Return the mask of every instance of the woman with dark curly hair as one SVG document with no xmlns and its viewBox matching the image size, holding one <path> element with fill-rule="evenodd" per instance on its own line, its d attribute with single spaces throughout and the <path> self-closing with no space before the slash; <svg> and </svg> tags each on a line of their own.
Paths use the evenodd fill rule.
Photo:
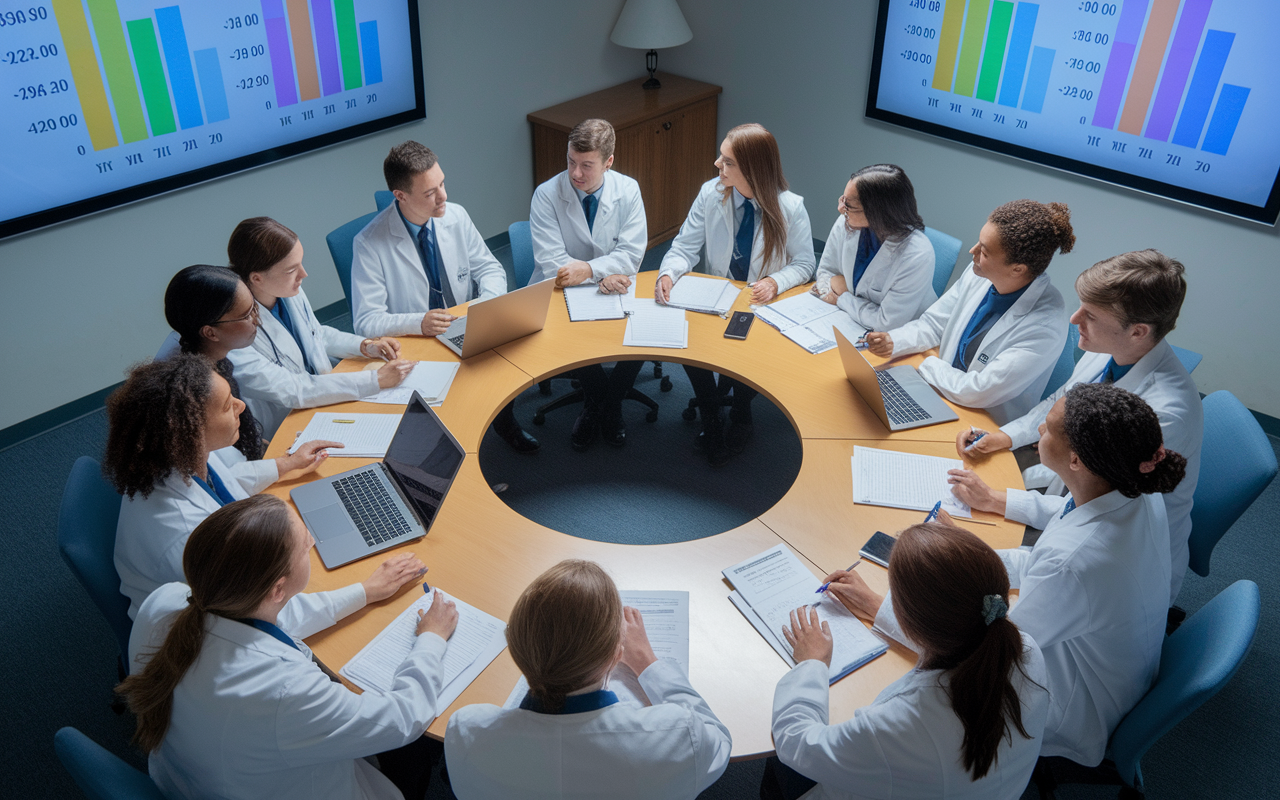
<svg viewBox="0 0 1280 800">
<path fill-rule="evenodd" d="M 119 514 L 114 560 L 121 582 L 121 593 L 130 599 L 129 615 L 132 619 L 149 593 L 162 584 L 183 579 L 182 555 L 188 536 L 200 522 L 223 505 L 250 495 L 241 482 L 221 477 L 210 454 L 237 442 L 244 403 L 233 396 L 228 383 L 203 355 L 180 354 L 172 358 L 134 366 L 123 386 L 106 399 L 109 427 L 103 472 L 125 498 Z M 317 469 L 328 456 L 325 448 L 342 446 L 336 442 L 314 441 L 303 444 L 295 453 L 268 462 L 279 479 L 294 478 Z"/>
<path fill-rule="evenodd" d="M 1067 338 L 1067 320 L 1063 298 L 1045 273 L 1055 251 L 1070 252 L 1075 242 L 1068 209 L 1064 204 L 1019 200 L 1004 204 L 991 213 L 970 253 L 974 258 L 959 280 L 919 318 L 891 331 L 867 333 L 868 350 L 881 357 L 908 355 L 937 347 L 939 356 L 926 358 L 918 370 L 946 399 L 963 406 L 986 409 L 999 425 L 1023 415 L 1039 401 Z"/>
</svg>

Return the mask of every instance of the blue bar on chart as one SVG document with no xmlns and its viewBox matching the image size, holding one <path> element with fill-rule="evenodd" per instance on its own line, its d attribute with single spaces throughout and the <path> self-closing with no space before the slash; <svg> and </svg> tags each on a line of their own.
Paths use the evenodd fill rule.
<svg viewBox="0 0 1280 800">
<path fill-rule="evenodd" d="M 382 74 L 377 26 L 376 20 L 359 23 L 359 30 L 366 86 L 382 82 Z"/>
<path fill-rule="evenodd" d="M 180 126 L 183 130 L 202 125 L 203 119 L 188 47 L 179 6 L 156 8 L 155 15 Z"/>
<path fill-rule="evenodd" d="M 1206 34 L 1196 66 L 1189 86 L 1172 140 L 1173 144 L 1193 148 L 1197 146 L 1233 42 L 1235 34 L 1210 29 Z"/>
<path fill-rule="evenodd" d="M 272 72 L 272 77 L 278 106 L 283 107 L 298 103 L 297 85 L 294 76 L 294 67 L 291 55 L 287 25 L 282 0 L 261 0 L 265 28 Z"/>
<path fill-rule="evenodd" d="M 1020 1 L 1017 6 L 1016 16 L 1011 37 L 998 101 L 1001 106 L 1017 107 L 1032 43 L 1032 37 L 1040 5 Z"/>
<path fill-rule="evenodd" d="M 1038 46 L 1034 48 L 1024 96 L 1021 107 L 1024 110 L 1040 114 L 1046 96 L 1051 72 L 1056 53 L 1054 50 Z"/>
<path fill-rule="evenodd" d="M 1225 156 L 1230 145 L 1249 93 L 1250 89 L 1229 84 L 1223 84 L 1202 147 L 1203 151 Z"/>
<path fill-rule="evenodd" d="M 223 80 L 216 48 L 209 48 L 194 52 L 194 57 L 208 122 L 213 123 L 229 119 L 229 113 Z"/>
</svg>

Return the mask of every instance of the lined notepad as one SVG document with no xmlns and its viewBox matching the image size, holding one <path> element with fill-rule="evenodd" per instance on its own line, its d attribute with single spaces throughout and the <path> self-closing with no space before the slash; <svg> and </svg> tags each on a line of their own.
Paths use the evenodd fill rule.
<svg viewBox="0 0 1280 800">
<path fill-rule="evenodd" d="M 601 294 L 596 283 L 563 288 L 563 292 L 569 317 L 572 322 L 614 319 L 624 318 L 623 296 L 618 294 Z"/>
<path fill-rule="evenodd" d="M 428 404 L 438 406 L 443 403 L 461 365 L 458 361 L 448 362 L 418 361 L 413 369 L 398 386 L 383 389 L 376 394 L 362 399 L 365 402 L 386 404 L 407 405 L 412 398 L 412 394 L 416 389 Z"/>
<path fill-rule="evenodd" d="M 832 329 L 838 329 L 851 341 L 855 341 L 865 334 L 866 330 L 857 324 L 842 310 L 809 293 L 804 293 L 766 305 L 754 307 L 755 312 L 760 319 L 781 332 L 785 336 L 809 352 L 816 354 L 835 348 L 836 343 Z"/>
<path fill-rule="evenodd" d="M 328 450 L 329 457 L 384 457 L 401 419 L 402 414 L 316 412 L 298 435 L 288 452 L 293 453 L 304 443 L 315 440 L 339 441 L 345 447 Z"/>
<path fill-rule="evenodd" d="M 634 310 L 628 317 L 623 342 L 624 346 L 674 348 L 679 349 L 688 347 L 688 325 L 684 309 L 662 306 L 651 300 L 637 300 L 633 305 Z"/>
<path fill-rule="evenodd" d="M 948 481 L 948 470 L 963 469 L 962 461 L 954 459 L 856 446 L 851 461 L 852 472 L 853 502 L 857 503 L 926 511 L 931 511 L 938 501 L 942 501 L 942 509 L 952 516 L 972 517 L 971 508 L 955 496 Z"/>
<path fill-rule="evenodd" d="M 709 313 L 726 313 L 730 309 L 740 290 L 733 284 L 726 280 L 688 274 L 677 280 L 670 291 L 667 305 L 674 307 Z"/>
</svg>

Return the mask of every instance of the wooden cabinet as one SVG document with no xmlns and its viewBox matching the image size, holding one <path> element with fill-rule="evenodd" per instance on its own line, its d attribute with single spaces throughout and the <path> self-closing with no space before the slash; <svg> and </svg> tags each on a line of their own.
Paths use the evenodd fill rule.
<svg viewBox="0 0 1280 800">
<path fill-rule="evenodd" d="M 650 247 L 675 236 L 703 182 L 715 176 L 714 161 L 718 154 L 717 102 L 721 87 L 659 72 L 660 89 L 643 91 L 641 78 L 527 115 L 532 131 L 535 186 L 565 170 L 568 134 L 576 124 L 591 117 L 609 120 L 617 134 L 613 169 L 638 181 L 646 208 Z"/>
</svg>

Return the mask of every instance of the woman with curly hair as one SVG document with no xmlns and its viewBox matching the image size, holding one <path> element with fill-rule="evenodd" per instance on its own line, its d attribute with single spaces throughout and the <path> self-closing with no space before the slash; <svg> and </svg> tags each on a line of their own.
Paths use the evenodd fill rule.
<svg viewBox="0 0 1280 800">
<path fill-rule="evenodd" d="M 1067 338 L 1067 321 L 1063 298 L 1045 273 L 1055 251 L 1070 253 L 1075 241 L 1068 208 L 1064 204 L 1019 200 L 1004 204 L 991 213 L 970 253 L 974 258 L 959 280 L 917 320 L 888 331 L 871 331 L 865 336 L 869 351 L 881 357 L 903 356 L 938 347 L 938 355 L 926 358 L 919 368 L 920 374 L 947 399 L 962 406 L 986 409 L 999 425 L 1023 415 L 1039 401 Z"/>
<path fill-rule="evenodd" d="M 193 529 L 219 507 L 250 495 L 241 482 L 220 476 L 212 452 L 234 445 L 239 436 L 244 403 L 233 396 L 229 384 L 203 355 L 180 354 L 172 358 L 134 366 L 123 386 L 106 399 L 109 429 L 102 471 L 125 498 L 120 510 L 114 556 L 116 569 L 121 579 L 121 593 L 130 599 L 129 615 L 132 619 L 149 593 L 162 584 L 183 579 L 182 551 Z M 278 479 L 291 479 L 315 470 L 328 457 L 325 448 L 342 446 L 337 442 L 315 441 L 304 443 L 295 453 L 269 462 Z"/>
</svg>

